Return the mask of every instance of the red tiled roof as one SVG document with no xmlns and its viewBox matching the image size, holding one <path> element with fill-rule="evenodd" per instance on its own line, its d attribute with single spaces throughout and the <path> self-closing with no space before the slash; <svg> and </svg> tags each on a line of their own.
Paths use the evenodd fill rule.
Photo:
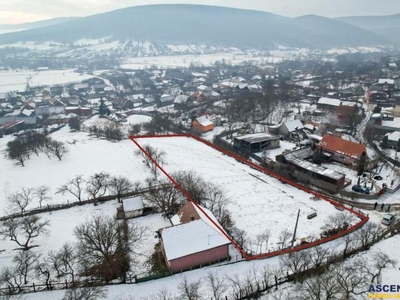
<svg viewBox="0 0 400 300">
<path fill-rule="evenodd" d="M 322 139 L 318 145 L 324 150 L 345 155 L 346 156 L 356 158 L 360 158 L 363 153 L 366 153 L 366 149 L 365 145 L 358 143 L 353 142 L 336 137 L 329 135 L 324 135 Z"/>
</svg>

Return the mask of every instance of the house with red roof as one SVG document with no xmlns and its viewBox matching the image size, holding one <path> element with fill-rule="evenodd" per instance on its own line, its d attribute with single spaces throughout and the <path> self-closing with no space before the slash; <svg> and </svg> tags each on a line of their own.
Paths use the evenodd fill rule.
<svg viewBox="0 0 400 300">
<path fill-rule="evenodd" d="M 341 138 L 327 134 L 323 136 L 317 147 L 322 150 L 322 154 L 331 159 L 338 162 L 352 167 L 357 168 L 362 160 L 367 160 L 367 151 L 366 146 L 360 143 L 345 140 Z"/>
</svg>

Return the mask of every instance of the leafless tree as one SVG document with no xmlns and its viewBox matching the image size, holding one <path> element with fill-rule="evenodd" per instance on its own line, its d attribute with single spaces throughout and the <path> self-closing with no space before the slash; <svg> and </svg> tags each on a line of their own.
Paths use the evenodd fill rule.
<svg viewBox="0 0 400 300">
<path fill-rule="evenodd" d="M 51 263 L 52 267 L 56 272 L 58 278 L 63 277 L 70 276 L 71 281 L 75 283 L 75 277 L 77 270 L 77 266 L 78 258 L 74 246 L 68 243 L 65 243 L 58 252 L 50 251 L 48 257 L 48 261 Z"/>
<path fill-rule="evenodd" d="M 201 282 L 200 280 L 196 281 L 189 281 L 185 275 L 184 278 L 179 283 L 177 288 L 178 288 L 179 295 L 180 299 L 191 300 L 201 300 L 202 298 L 202 294 L 200 290 L 201 286 Z"/>
<path fill-rule="evenodd" d="M 18 292 L 21 292 L 21 288 L 22 282 L 20 276 L 17 275 L 17 273 L 14 268 L 13 268 L 9 266 L 2 266 L 1 270 L 0 271 L 0 285 L 4 285 L 8 286 L 8 290 L 5 295 L 10 295 L 10 296 Z"/>
<path fill-rule="evenodd" d="M 17 249 L 26 251 L 34 247 L 36 247 L 39 245 L 31 245 L 31 242 L 40 235 L 44 235 L 45 236 L 49 234 L 48 228 L 50 224 L 50 220 L 42 220 L 38 215 L 34 215 L 21 218 L 10 218 L 6 220 L 1 223 L 0 231 L 0 235 L 5 239 L 9 239 L 17 244 L 21 247 Z"/>
<path fill-rule="evenodd" d="M 52 268 L 51 263 L 48 258 L 47 256 L 40 255 L 37 259 L 34 267 L 36 272 L 36 274 L 39 278 L 44 277 L 45 284 L 46 286 L 46 290 L 50 290 L 51 288 L 51 284 L 50 284 L 52 276 Z"/>
<path fill-rule="evenodd" d="M 368 290 L 367 287 L 369 285 L 370 279 L 365 272 L 365 270 L 361 267 L 365 265 L 365 261 L 359 259 L 355 259 L 354 261 L 350 263 L 344 262 L 340 264 L 335 265 L 333 269 L 333 274 L 334 279 L 340 290 L 341 299 L 351 299 L 355 296 L 364 294 Z"/>
<path fill-rule="evenodd" d="M 288 244 L 290 239 L 292 235 L 287 229 L 283 229 L 285 230 L 282 230 L 279 236 L 279 240 L 281 244 L 281 249 L 288 247 Z"/>
<path fill-rule="evenodd" d="M 50 189 L 46 186 L 43 185 L 35 189 L 33 193 L 36 198 L 37 196 L 37 200 L 38 198 L 40 208 L 42 208 L 42 204 L 44 200 L 45 201 L 52 199 L 48 196 L 49 190 Z"/>
<path fill-rule="evenodd" d="M 356 242 L 355 238 L 353 233 L 349 234 L 348 234 L 343 237 L 342 240 L 344 244 L 343 252 L 343 258 L 346 258 L 348 254 L 348 252 L 350 252 L 354 249 Z"/>
<path fill-rule="evenodd" d="M 32 202 L 34 194 L 33 193 L 33 189 L 31 188 L 21 188 L 23 189 L 19 192 L 15 193 L 8 196 L 8 200 L 9 206 L 12 211 L 19 210 L 19 211 L 22 216 L 25 212 L 28 205 Z"/>
<path fill-rule="evenodd" d="M 300 284 L 298 284 L 297 290 L 300 292 L 295 295 L 295 299 L 304 300 L 313 299 L 317 300 L 334 299 L 340 299 L 340 288 L 337 283 L 334 277 L 331 273 L 327 272 L 318 276 L 313 276 L 306 279 Z M 343 299 L 349 299 L 348 297 Z"/>
<path fill-rule="evenodd" d="M 304 251 L 297 251 L 282 255 L 279 258 L 282 268 L 285 268 L 289 270 L 294 274 L 296 274 L 307 269 L 310 265 L 310 258 L 307 252 L 307 251 L 302 250 Z"/>
<path fill-rule="evenodd" d="M 27 251 L 19 251 L 15 257 L 14 255 L 13 261 L 15 268 L 16 273 L 22 280 L 24 284 L 28 284 L 28 276 L 30 272 L 34 270 L 34 263 L 37 258 L 36 254 L 29 250 Z"/>
<path fill-rule="evenodd" d="M 134 187 L 132 183 L 127 177 L 119 176 L 113 176 L 109 181 L 109 188 L 112 194 L 118 195 L 117 196 L 118 202 L 121 202 L 121 198 L 123 194 L 130 192 L 134 190 Z"/>
<path fill-rule="evenodd" d="M 156 164 L 153 163 L 152 158 L 158 165 L 163 166 L 165 163 L 165 158 L 166 154 L 164 150 L 160 150 L 149 145 L 144 145 L 143 148 L 152 159 L 149 158 L 144 152 L 139 149 L 135 151 L 135 155 L 142 158 L 146 166 L 150 169 L 152 173 L 155 178 L 157 177 L 157 172 L 158 168 Z"/>
<path fill-rule="evenodd" d="M 149 300 L 174 300 L 175 298 L 172 294 L 167 287 L 163 286 L 156 292 L 158 293 L 152 294 L 149 298 Z"/>
<path fill-rule="evenodd" d="M 364 226 L 357 230 L 354 235 L 355 239 L 360 246 L 365 250 L 369 247 L 371 242 L 375 241 L 378 236 L 380 232 L 380 229 L 378 224 L 371 222 L 367 222 Z"/>
<path fill-rule="evenodd" d="M 82 288 L 74 287 L 66 291 L 62 300 L 89 300 L 106 299 L 107 297 L 107 289 L 106 287 L 98 286 L 89 286 L 91 287 L 86 287 Z"/>
<path fill-rule="evenodd" d="M 359 264 L 360 266 L 364 271 L 364 272 L 370 276 L 371 280 L 370 282 L 372 283 L 379 277 L 382 272 L 383 269 L 390 267 L 396 267 L 397 264 L 397 260 L 395 259 L 390 258 L 388 254 L 381 252 L 375 252 L 372 256 L 372 260 L 374 263 L 370 267 L 366 262 L 363 264 Z"/>
<path fill-rule="evenodd" d="M 263 233 L 261 235 L 262 238 L 264 242 L 265 240 L 265 251 L 269 250 L 268 249 L 268 245 L 269 239 L 271 235 L 271 231 L 269 228 L 265 229 Z M 262 247 L 262 244 L 261 245 Z"/>
<path fill-rule="evenodd" d="M 146 228 L 145 228 L 134 222 L 130 227 L 126 222 L 121 223 L 117 220 L 109 217 L 98 215 L 75 227 L 74 234 L 78 240 L 77 248 L 77 252 L 79 260 L 79 264 L 83 267 L 85 273 L 98 277 L 108 282 L 113 279 L 120 277 L 125 278 L 125 274 L 129 270 L 130 262 L 129 252 L 136 250 L 145 237 Z"/>
<path fill-rule="evenodd" d="M 323 263 L 327 261 L 332 255 L 332 250 L 331 252 L 330 248 L 326 248 L 321 246 L 316 246 L 307 251 L 306 251 L 309 256 L 310 263 L 312 268 L 317 268 L 323 265 Z"/>
<path fill-rule="evenodd" d="M 329 229 L 337 229 L 341 228 L 345 229 L 349 227 L 352 223 L 356 221 L 356 219 L 354 215 L 349 213 L 346 211 L 342 211 L 332 215 L 329 215 L 327 220 L 324 226 L 324 228 Z"/>
<path fill-rule="evenodd" d="M 149 184 L 150 191 L 142 196 L 147 201 L 154 206 L 160 209 L 164 214 L 168 218 L 174 215 L 182 206 L 186 200 L 183 196 L 180 190 L 167 179 L 164 179 L 157 182 L 157 186 L 153 188 Z"/>
<path fill-rule="evenodd" d="M 82 200 L 83 186 L 85 182 L 82 175 L 76 175 L 73 179 L 69 180 L 66 184 L 61 186 L 57 191 L 56 193 L 60 193 L 63 195 L 68 192 L 77 198 L 80 203 Z"/>
<path fill-rule="evenodd" d="M 104 196 L 107 191 L 109 184 L 110 175 L 106 172 L 101 172 L 93 175 L 87 181 L 87 185 L 86 190 L 93 198 L 94 199 L 101 198 L 99 197 Z"/>
<path fill-rule="evenodd" d="M 246 248 L 248 241 L 247 232 L 244 230 L 238 229 L 237 227 L 233 227 L 231 234 L 232 237 L 242 249 Z"/>
<path fill-rule="evenodd" d="M 59 159 L 61 161 L 64 155 L 68 153 L 69 151 L 65 143 L 58 141 L 54 140 L 50 140 L 47 144 L 48 151 L 53 155 Z"/>
<path fill-rule="evenodd" d="M 225 278 L 218 275 L 218 273 L 212 272 L 210 270 L 205 278 L 206 283 L 209 288 L 212 292 L 213 298 L 215 300 L 222 300 L 227 288 L 227 283 Z"/>
</svg>

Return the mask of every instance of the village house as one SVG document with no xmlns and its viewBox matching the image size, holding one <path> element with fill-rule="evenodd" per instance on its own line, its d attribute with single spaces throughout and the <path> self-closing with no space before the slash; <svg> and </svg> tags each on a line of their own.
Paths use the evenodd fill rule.
<svg viewBox="0 0 400 300">
<path fill-rule="evenodd" d="M 213 122 L 207 117 L 209 116 L 203 115 L 205 116 L 198 117 L 193 120 L 192 125 L 192 129 L 194 130 L 202 133 L 207 132 L 213 130 L 214 126 Z"/>
<path fill-rule="evenodd" d="M 232 244 L 226 233 L 221 231 L 221 226 L 211 212 L 205 208 L 201 208 L 196 204 L 189 202 L 183 206 L 171 220 L 174 226 L 160 229 L 161 248 L 167 266 L 171 272 L 179 272 L 216 263 L 230 259 L 232 261 L 237 261 L 242 259 L 242 255 Z"/>
<path fill-rule="evenodd" d="M 334 161 L 356 168 L 364 161 L 364 163 L 367 159 L 367 153 L 366 146 L 362 144 L 346 140 L 327 134 L 322 137 L 322 138 L 319 144 L 318 143 L 318 148 L 321 149 L 323 155 Z"/>
<path fill-rule="evenodd" d="M 272 135 L 267 133 L 257 133 L 253 134 L 248 134 L 241 136 L 234 137 L 233 148 L 238 151 L 245 154 L 251 154 L 259 152 L 263 152 L 263 151 L 280 147 L 280 140 L 279 136 Z"/>
<path fill-rule="evenodd" d="M 386 139 L 386 143 L 385 147 L 394 148 L 392 149 L 397 149 L 399 145 L 400 135 L 400 131 L 393 131 L 395 132 L 387 133 L 385 136 L 383 140 L 385 141 Z"/>
<path fill-rule="evenodd" d="M 299 120 L 293 120 L 281 124 L 280 126 L 279 124 L 278 130 L 279 134 L 280 134 L 286 137 L 291 138 L 300 131 L 304 128 L 303 123 Z"/>
</svg>

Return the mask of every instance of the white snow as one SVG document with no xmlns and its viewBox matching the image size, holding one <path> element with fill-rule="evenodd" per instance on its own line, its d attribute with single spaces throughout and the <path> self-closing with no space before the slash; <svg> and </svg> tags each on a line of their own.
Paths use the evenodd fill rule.
<svg viewBox="0 0 400 300">
<path fill-rule="evenodd" d="M 171 137 L 167 138 L 158 138 L 136 139 L 142 146 L 148 144 L 166 152 L 165 160 L 167 161 L 163 168 L 170 174 L 182 170 L 192 170 L 207 180 L 213 182 L 225 190 L 230 200 L 227 206 L 237 227 L 247 232 L 250 241 L 254 241 L 256 237 L 267 229 L 272 230 L 267 251 L 278 250 L 280 246 L 279 241 L 280 231 L 285 228 L 291 232 L 294 228 L 298 211 L 300 208 L 300 216 L 296 239 L 305 237 L 309 239 L 319 235 L 329 216 L 334 214 L 338 211 L 327 201 L 311 201 L 312 195 L 286 184 L 282 184 L 279 180 L 253 169 L 246 165 L 208 146 L 193 139 L 184 137 Z M 317 212 L 317 217 L 309 220 L 307 216 L 313 212 Z M 253 243 L 249 243 L 250 250 L 255 252 L 257 246 Z"/>
<path fill-rule="evenodd" d="M 218 231 L 201 219 L 187 223 L 167 228 L 164 228 L 161 233 L 166 256 L 168 261 L 196 253 L 208 250 L 231 243 L 230 241 Z"/>
</svg>

